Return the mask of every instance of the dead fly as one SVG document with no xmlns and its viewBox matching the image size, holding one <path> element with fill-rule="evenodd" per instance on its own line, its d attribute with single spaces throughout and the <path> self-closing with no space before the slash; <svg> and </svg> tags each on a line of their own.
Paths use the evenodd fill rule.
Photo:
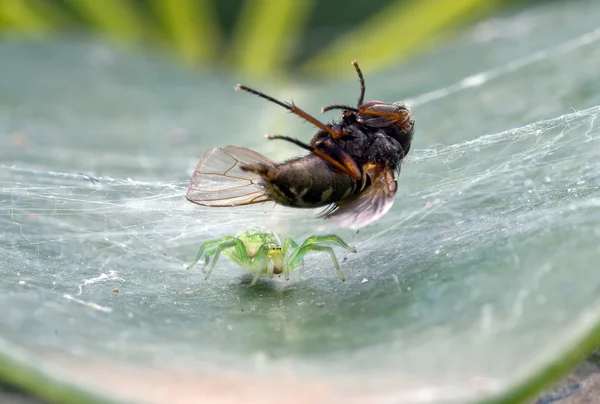
<svg viewBox="0 0 600 404">
<path fill-rule="evenodd" d="M 392 207 L 397 187 L 396 176 L 400 170 L 400 165 L 410 148 L 414 130 L 414 121 L 408 108 L 401 103 L 389 104 L 379 101 L 364 102 L 365 85 L 363 75 L 355 60 L 354 65 L 360 81 L 360 94 L 356 108 L 343 105 L 333 105 L 323 108 L 322 112 L 340 108 L 343 112 L 340 122 L 324 124 L 292 103 L 285 103 L 246 86 L 238 85 L 237 89 L 249 92 L 283 107 L 316 126 L 319 130 L 309 144 L 284 136 L 268 136 L 269 139 L 283 139 L 307 150 L 310 154 L 281 163 L 277 163 L 254 151 L 243 147 L 229 146 L 210 149 L 203 154 L 191 179 L 186 197 L 190 201 L 197 204 L 216 207 L 245 205 L 269 201 L 296 208 L 313 208 L 329 206 L 323 214 L 341 227 L 360 228 L 379 219 Z"/>
</svg>

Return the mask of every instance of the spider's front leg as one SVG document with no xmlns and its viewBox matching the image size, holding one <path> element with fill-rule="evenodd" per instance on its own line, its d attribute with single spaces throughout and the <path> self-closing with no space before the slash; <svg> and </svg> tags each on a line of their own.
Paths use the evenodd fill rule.
<svg viewBox="0 0 600 404">
<path fill-rule="evenodd" d="M 249 271 L 254 274 L 254 276 L 251 282 L 250 286 L 253 286 L 258 280 L 265 270 L 268 264 L 268 253 L 267 255 L 268 247 L 266 244 L 262 244 L 259 249 L 257 253 L 253 258 L 250 266 L 246 267 Z"/>
<path fill-rule="evenodd" d="M 206 255 L 209 256 L 214 254 L 214 258 L 212 263 L 208 271 L 205 276 L 205 280 L 209 277 L 213 270 L 220 255 L 223 251 L 233 247 L 235 250 L 241 262 L 245 263 L 245 265 L 252 266 L 252 264 L 248 258 L 246 252 L 245 247 L 242 241 L 238 238 L 232 237 L 232 240 L 221 244 L 217 247 L 207 253 Z M 209 258 L 205 259 L 205 264 L 208 263 Z"/>
<path fill-rule="evenodd" d="M 290 268 L 288 260 L 288 252 L 290 248 L 297 249 L 298 245 L 291 237 L 287 237 L 284 241 L 283 248 L 284 266 L 283 270 L 285 279 L 289 281 L 289 276 Z"/>
<path fill-rule="evenodd" d="M 243 244 L 235 243 L 233 252 L 227 249 L 221 251 L 236 264 L 244 268 L 248 268 L 252 266 L 252 260 L 248 256 L 245 247 Z M 210 261 L 210 257 L 217 252 L 218 246 L 205 253 L 205 259 L 204 266 L 202 270 L 204 273 L 206 267 Z M 232 238 L 232 241 L 237 240 L 242 241 L 236 238 Z"/>
<path fill-rule="evenodd" d="M 342 247 L 352 252 L 357 253 L 356 249 L 345 243 L 342 239 L 335 235 L 328 235 L 324 236 L 312 236 L 305 240 L 291 255 L 289 261 L 290 270 L 294 268 L 302 261 L 304 255 L 311 251 L 323 251 L 329 253 L 335 268 L 341 280 L 346 281 L 339 267 L 339 265 L 332 248 L 328 246 L 324 246 L 321 244 L 330 243 Z"/>
<path fill-rule="evenodd" d="M 187 266 L 187 270 L 191 269 L 199 260 L 204 250 L 210 247 L 235 240 L 235 237 L 226 236 L 218 239 L 205 242 L 201 245 L 195 258 L 193 262 Z M 208 262 L 208 258 L 209 256 L 207 252 L 207 257 L 205 257 L 205 266 Z"/>
<path fill-rule="evenodd" d="M 226 236 L 219 239 L 205 242 L 200 247 L 194 261 L 186 268 L 188 269 L 192 268 L 199 260 L 206 249 L 215 246 L 217 246 L 205 252 L 204 266 L 202 270 L 204 272 L 205 268 L 209 262 L 212 255 L 215 255 L 213 262 L 208 273 L 205 277 L 205 280 L 209 276 L 217 261 L 221 252 L 229 248 L 234 247 L 240 258 L 249 261 L 245 252 L 245 248 L 241 240 L 231 236 Z"/>
</svg>

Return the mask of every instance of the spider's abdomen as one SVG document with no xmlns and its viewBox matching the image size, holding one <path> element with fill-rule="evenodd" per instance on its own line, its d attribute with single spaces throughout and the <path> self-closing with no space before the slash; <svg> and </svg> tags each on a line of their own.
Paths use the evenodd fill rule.
<svg viewBox="0 0 600 404">
<path fill-rule="evenodd" d="M 270 230 L 262 227 L 251 227 L 236 234 L 236 238 L 242 241 L 246 250 L 247 255 L 251 260 L 258 252 L 258 251 L 263 244 L 280 246 L 281 244 L 280 240 L 276 234 Z"/>
</svg>

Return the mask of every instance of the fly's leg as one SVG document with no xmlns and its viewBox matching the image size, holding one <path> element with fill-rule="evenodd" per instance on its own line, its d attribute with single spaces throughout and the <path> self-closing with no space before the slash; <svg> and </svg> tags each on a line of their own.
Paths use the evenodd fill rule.
<svg viewBox="0 0 600 404">
<path fill-rule="evenodd" d="M 318 139 L 313 145 L 306 144 L 296 139 L 286 136 L 274 135 L 270 135 L 266 137 L 270 140 L 278 139 L 288 141 L 313 153 L 339 170 L 353 177 L 358 181 L 363 177 L 360 169 L 352 157 L 346 152 L 330 138 L 327 137 Z"/>
<path fill-rule="evenodd" d="M 236 87 L 236 90 L 242 90 L 258 96 L 269 101 L 274 103 L 288 110 L 303 119 L 309 122 L 318 128 L 328 133 L 335 138 L 335 137 L 339 137 L 341 133 L 332 127 L 321 122 L 306 112 L 296 106 L 292 103 L 283 102 L 276 99 L 259 91 L 253 89 L 243 85 L 238 84 Z"/>
<path fill-rule="evenodd" d="M 333 139 L 329 138 L 320 138 L 313 145 L 313 153 L 339 170 L 351 176 L 359 182 L 362 178 L 362 172 L 354 160 L 339 144 L 335 143 Z"/>
<path fill-rule="evenodd" d="M 362 177 L 361 172 L 354 160 L 344 151 L 338 146 L 325 144 L 320 146 L 306 144 L 296 139 L 285 136 L 268 136 L 267 139 L 278 139 L 285 140 L 305 149 L 309 150 L 341 171 L 353 177 L 359 181 Z M 246 91 L 281 106 L 309 122 L 328 134 L 334 139 L 344 136 L 346 132 L 330 125 L 326 125 L 293 104 L 283 102 L 254 89 L 239 84 L 235 89 Z"/>
<path fill-rule="evenodd" d="M 295 268 L 302 260 L 307 253 L 311 251 L 321 251 L 328 252 L 330 255 L 335 268 L 341 280 L 344 281 L 345 279 L 339 267 L 339 265 L 332 248 L 327 246 L 323 246 L 322 244 L 330 243 L 346 249 L 352 252 L 356 253 L 356 249 L 345 243 L 342 239 L 335 235 L 327 235 L 325 236 L 312 236 L 305 240 L 290 256 L 289 265 L 290 269 Z"/>
</svg>

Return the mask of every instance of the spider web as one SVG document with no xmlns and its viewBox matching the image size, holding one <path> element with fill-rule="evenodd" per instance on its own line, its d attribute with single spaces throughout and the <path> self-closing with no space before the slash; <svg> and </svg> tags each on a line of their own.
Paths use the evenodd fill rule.
<svg viewBox="0 0 600 404">
<path fill-rule="evenodd" d="M 600 31 L 584 19 L 576 29 L 547 44 L 540 40 L 556 25 L 542 7 L 540 22 L 528 13 L 486 23 L 448 47 L 457 57 L 447 64 L 463 72 L 461 51 L 490 58 L 497 66 L 474 72 L 438 89 L 408 88 L 417 122 L 415 145 L 403 167 L 395 207 L 381 220 L 357 233 L 335 228 L 310 211 L 287 209 L 269 204 L 239 208 L 206 209 L 187 202 L 184 197 L 191 172 L 203 148 L 225 144 L 245 145 L 278 159 L 296 151 L 247 137 L 270 127 L 274 110 L 267 106 L 257 114 L 255 100 L 239 99 L 228 83 L 202 78 L 201 90 L 211 98 L 194 97 L 196 77 L 153 61 L 140 61 L 100 45 L 53 43 L 3 44 L 0 59 L 9 60 L 11 77 L 0 79 L 3 97 L 0 107 L 0 130 L 5 140 L 0 156 L 0 279 L 1 334 L 7 342 L 52 359 L 59 353 L 82 358 L 114 357 L 128 364 L 208 371 L 226 366 L 237 369 L 299 375 L 309 380 L 307 390 L 312 393 L 312 381 L 324 378 L 343 384 L 347 394 L 394 392 L 394 400 L 420 402 L 452 397 L 458 400 L 470 397 L 474 387 L 491 394 L 545 363 L 598 323 L 600 278 L 590 266 L 598 258 L 599 224 L 600 88 L 595 67 L 600 61 Z M 312 234 L 336 233 L 358 249 L 358 255 L 335 249 L 347 281 L 342 285 L 325 254 L 309 254 L 288 283 L 281 279 L 261 282 L 251 290 L 244 272 L 223 258 L 207 282 L 199 271 L 184 271 L 201 243 L 259 223 L 300 242 Z M 448 61 L 447 53 L 428 54 L 388 75 L 410 83 L 437 57 Z M 309 92 L 291 89 L 298 104 L 318 105 L 327 95 L 350 92 L 328 84 Z M 398 99 L 401 95 L 387 84 L 390 78 L 367 79 L 368 93 L 383 99 Z M 516 25 L 530 35 L 524 49 L 503 49 L 504 34 Z M 43 78 L 32 67 L 40 64 L 39 49 L 54 50 Z M 351 384 L 366 370 L 382 377 L 360 388 Z M 286 122 L 284 128 L 301 137 L 308 127 Z M 87 102 L 78 83 L 87 82 L 95 100 Z M 392 369 L 403 377 L 401 383 L 384 375 Z M 80 378 L 66 366 L 59 367 L 74 379 Z M 147 73 L 138 75 L 133 62 Z M 539 37 L 527 30 L 536 25 Z M 550 325 L 562 331 L 550 334 Z"/>
</svg>

